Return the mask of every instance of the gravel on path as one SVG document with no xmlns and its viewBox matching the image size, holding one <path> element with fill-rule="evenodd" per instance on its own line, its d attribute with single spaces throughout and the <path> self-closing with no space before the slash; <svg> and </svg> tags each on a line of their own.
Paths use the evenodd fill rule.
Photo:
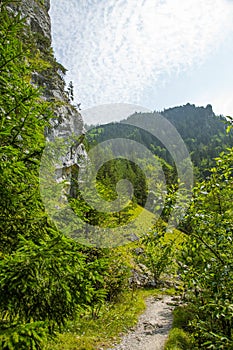
<svg viewBox="0 0 233 350">
<path fill-rule="evenodd" d="M 146 309 L 144 313 L 139 317 L 138 323 L 135 328 L 122 337 L 121 343 L 113 345 L 115 346 L 107 350 L 162 350 L 166 341 L 169 332 L 172 326 L 172 311 L 177 304 L 178 299 L 176 297 L 166 296 L 160 297 L 149 297 L 146 301 Z"/>
</svg>

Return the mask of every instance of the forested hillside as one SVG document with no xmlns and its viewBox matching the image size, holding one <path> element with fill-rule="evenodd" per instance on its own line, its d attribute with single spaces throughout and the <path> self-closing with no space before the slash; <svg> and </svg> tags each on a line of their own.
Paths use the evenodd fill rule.
<svg viewBox="0 0 233 350">
<path fill-rule="evenodd" d="M 226 119 L 222 116 L 216 116 L 213 111 L 211 105 L 204 107 L 197 107 L 188 103 L 187 105 L 166 109 L 160 112 L 166 119 L 174 125 L 184 141 L 190 153 L 195 169 L 196 178 L 206 178 L 209 174 L 210 167 L 214 165 L 214 158 L 227 147 L 233 146 L 233 138 L 232 133 L 226 134 Z M 165 146 L 161 144 L 159 140 L 149 133 L 142 129 L 131 126 L 125 124 L 129 123 L 134 116 L 133 115 L 120 123 L 112 123 L 94 128 L 96 126 L 88 127 L 89 131 L 87 137 L 90 143 L 101 142 L 113 138 L 120 137 L 132 139 L 142 143 L 158 156 L 172 165 L 172 159 Z M 156 118 L 156 112 L 154 113 L 137 113 L 142 119 L 149 116 L 150 119 Z"/>
</svg>

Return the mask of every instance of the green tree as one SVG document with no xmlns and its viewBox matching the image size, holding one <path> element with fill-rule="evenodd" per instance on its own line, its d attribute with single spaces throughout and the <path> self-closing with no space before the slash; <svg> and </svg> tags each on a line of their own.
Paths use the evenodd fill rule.
<svg viewBox="0 0 233 350">
<path fill-rule="evenodd" d="M 40 157 L 44 144 L 44 129 L 51 115 L 49 104 L 41 99 L 41 91 L 31 84 L 32 73 L 36 63 L 31 54 L 30 47 L 23 43 L 24 36 L 30 35 L 19 14 L 15 15 L 7 10 L 8 1 L 2 1 L 0 9 L 0 119 L 0 180 L 1 184 L 0 193 L 1 201 L 0 218 L 1 236 L 0 241 L 2 250 L 10 251 L 16 247 L 18 234 L 23 234 L 35 238 L 43 232 L 44 218 L 41 210 L 42 206 L 39 200 L 38 181 L 38 168 Z M 38 71 L 42 68 L 42 61 L 38 58 Z M 38 220 L 40 229 L 35 231 Z M 48 66 L 45 61 L 43 68 Z"/>
<path fill-rule="evenodd" d="M 70 240 L 60 235 L 49 221 L 44 210 L 40 197 L 38 176 L 41 156 L 45 143 L 44 130 L 53 114 L 54 105 L 45 101 L 42 97 L 42 90 L 33 84 L 33 73 L 41 71 L 45 72 L 51 65 L 42 59 L 28 28 L 20 13 L 16 14 L 9 9 L 10 0 L 1 0 L 0 5 L 0 185 L 0 196 L 1 200 L 0 217 L 0 308 L 1 315 L 0 324 L 0 347 L 5 350 L 14 349 L 41 349 L 43 342 L 49 334 L 53 334 L 55 329 L 64 325 L 67 320 L 74 317 L 80 311 L 102 302 L 105 295 L 103 273 L 105 262 L 100 259 L 89 260 L 89 255 L 81 252 L 82 248 Z"/>
<path fill-rule="evenodd" d="M 155 226 L 153 230 L 145 235 L 141 240 L 143 251 L 143 253 L 138 256 L 137 260 L 142 263 L 148 268 L 151 273 L 153 277 L 153 284 L 158 285 L 161 280 L 162 275 L 165 273 L 171 273 L 172 270 L 174 270 L 174 257 L 177 252 L 178 245 L 176 243 L 179 237 L 178 233 L 174 231 L 172 234 L 172 239 L 167 237 L 166 230 L 166 225 L 160 218 Z"/>
<path fill-rule="evenodd" d="M 233 268 L 232 245 L 233 236 L 232 203 L 233 192 L 232 179 L 233 171 L 232 167 L 233 157 L 233 149 L 230 149 L 217 158 L 215 167 L 211 171 L 211 175 L 209 179 L 201 183 L 195 188 L 193 201 L 186 219 L 185 227 L 187 234 L 187 242 L 184 246 L 183 251 L 183 280 L 188 291 L 187 295 L 189 301 L 192 305 L 194 312 L 194 318 L 192 322 L 193 332 L 198 348 L 213 349 L 233 349 L 233 299 L 232 295 L 233 285 Z"/>
</svg>

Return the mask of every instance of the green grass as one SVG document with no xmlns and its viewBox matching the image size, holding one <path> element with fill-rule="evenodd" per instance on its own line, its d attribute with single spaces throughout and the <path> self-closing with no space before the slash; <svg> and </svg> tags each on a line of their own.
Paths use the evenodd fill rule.
<svg viewBox="0 0 233 350">
<path fill-rule="evenodd" d="M 103 226 L 108 227 L 118 227 L 122 225 L 126 225 L 130 223 L 134 225 L 135 234 L 144 232 L 148 229 L 152 227 L 156 219 L 155 215 L 149 211 L 145 209 L 139 205 L 138 204 L 136 205 L 129 201 L 128 206 L 120 211 L 121 215 L 121 219 L 119 223 L 119 218 L 113 214 L 106 215 L 106 220 L 103 225 Z"/>
<path fill-rule="evenodd" d="M 170 333 L 169 336 L 169 338 L 165 346 L 165 350 L 189 350 L 193 349 L 192 342 L 190 337 L 188 333 L 183 330 L 179 328 L 173 328 Z"/>
<path fill-rule="evenodd" d="M 192 319 L 192 310 L 190 309 L 186 306 L 179 306 L 174 310 L 173 315 L 174 317 L 173 322 L 172 329 L 169 334 L 169 337 L 165 345 L 165 350 L 190 350 L 194 349 L 193 341 L 191 336 L 189 332 L 189 323 Z"/>
<path fill-rule="evenodd" d="M 56 341 L 53 341 L 46 345 L 46 350 L 95 350 L 100 348 L 105 349 L 109 347 L 114 343 L 120 341 L 120 336 L 136 324 L 139 316 L 145 310 L 145 299 L 150 296 L 157 296 L 163 294 L 175 295 L 177 291 L 172 288 L 163 292 L 157 289 L 149 288 L 140 290 L 124 292 L 118 300 L 113 303 L 105 303 L 100 312 L 96 318 L 92 318 L 91 314 L 86 314 L 79 318 L 73 323 L 69 323 L 64 333 L 58 334 Z M 153 227 L 154 215 L 145 209 L 143 215 L 137 219 L 138 214 L 142 211 L 142 207 L 136 206 L 131 214 L 131 218 L 135 218 L 134 224 L 135 226 L 134 233 L 139 236 L 145 229 L 148 225 Z M 128 264 L 133 264 L 132 249 L 141 244 L 137 241 L 115 248 L 116 252 L 117 251 L 129 260 Z M 166 233 L 164 238 L 165 242 L 169 242 L 170 240 L 174 240 L 174 237 L 178 237 L 175 244 L 179 250 L 179 245 L 183 242 L 184 236 L 176 230 L 172 233 Z M 165 350 L 174 350 L 183 349 L 182 347 L 178 348 L 168 348 Z M 174 330 L 176 340 L 178 336 Z M 172 340 L 175 336 L 171 334 Z"/>
<path fill-rule="evenodd" d="M 119 240 L 121 241 L 123 236 L 127 236 L 128 232 L 132 232 L 138 237 L 142 237 L 146 233 L 156 228 L 156 223 L 160 222 L 160 225 L 168 225 L 162 220 L 146 209 L 141 207 L 140 205 L 134 205 L 128 210 L 125 211 L 128 216 L 127 220 L 123 224 L 125 212 L 123 209 L 122 212 L 122 221 L 120 225 L 118 220 L 113 214 L 106 216 L 106 221 L 103 221 L 102 224 L 103 227 L 115 227 L 117 231 L 115 232 L 116 238 L 119 234 Z M 175 246 L 180 250 L 181 245 L 186 239 L 185 235 L 180 231 L 175 229 L 171 232 L 166 232 L 164 238 L 164 242 L 167 243 L 170 241 L 175 239 Z"/>
<path fill-rule="evenodd" d="M 119 341 L 121 335 L 136 324 L 139 316 L 145 310 L 145 298 L 153 295 L 155 296 L 161 294 L 159 290 L 151 289 L 146 290 L 139 290 L 134 293 L 130 292 L 124 293 L 116 303 L 112 304 L 106 304 L 101 311 L 98 318 L 93 318 L 89 315 L 81 317 L 75 322 L 69 324 L 65 333 L 59 334 L 57 340 L 49 343 L 46 347 L 46 350 L 95 350 L 101 347 L 101 348 L 105 349 L 115 342 Z"/>
</svg>

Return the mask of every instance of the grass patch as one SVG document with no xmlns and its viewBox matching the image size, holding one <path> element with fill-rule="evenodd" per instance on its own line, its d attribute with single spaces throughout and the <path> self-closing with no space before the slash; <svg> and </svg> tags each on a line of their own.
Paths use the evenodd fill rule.
<svg viewBox="0 0 233 350">
<path fill-rule="evenodd" d="M 115 227 L 122 232 L 129 233 L 127 228 L 130 223 L 134 233 L 135 234 L 140 237 L 144 233 L 153 226 L 157 218 L 154 214 L 137 204 L 133 204 L 130 200 L 126 208 L 121 210 L 120 212 L 107 215 L 101 224 L 104 227 Z M 124 225 L 126 225 L 126 232 L 124 231 Z M 139 215 L 142 214 L 144 215 Z M 120 219 L 119 217 L 120 214 Z"/>
<path fill-rule="evenodd" d="M 173 327 L 176 328 L 180 328 L 185 330 L 189 330 L 189 323 L 193 318 L 193 310 L 189 307 L 191 306 L 180 306 L 176 308 L 175 309 L 173 312 L 174 319 L 173 320 Z"/>
<path fill-rule="evenodd" d="M 165 345 L 165 350 L 190 350 L 194 349 L 193 339 L 192 338 L 189 332 L 189 323 L 192 319 L 193 312 L 192 311 L 189 307 L 185 306 L 178 306 L 173 312 L 173 317 L 174 315 L 172 329 L 169 334 L 169 337 Z"/>
<path fill-rule="evenodd" d="M 193 346 L 192 341 L 188 333 L 181 329 L 177 328 L 173 328 L 170 333 L 169 336 L 169 338 L 165 346 L 165 350 L 189 350 L 193 349 Z"/>
<path fill-rule="evenodd" d="M 120 336 L 137 323 L 139 315 L 145 310 L 145 297 L 154 296 L 160 294 L 160 290 L 150 289 L 147 290 L 140 290 L 133 292 L 125 292 L 117 302 L 113 303 L 106 303 L 102 308 L 98 317 L 93 319 L 90 314 L 85 315 L 76 320 L 76 322 L 69 324 L 65 333 L 59 334 L 57 340 L 46 345 L 46 350 L 94 350 L 98 348 L 108 348 L 112 343 L 120 340 Z"/>
</svg>

